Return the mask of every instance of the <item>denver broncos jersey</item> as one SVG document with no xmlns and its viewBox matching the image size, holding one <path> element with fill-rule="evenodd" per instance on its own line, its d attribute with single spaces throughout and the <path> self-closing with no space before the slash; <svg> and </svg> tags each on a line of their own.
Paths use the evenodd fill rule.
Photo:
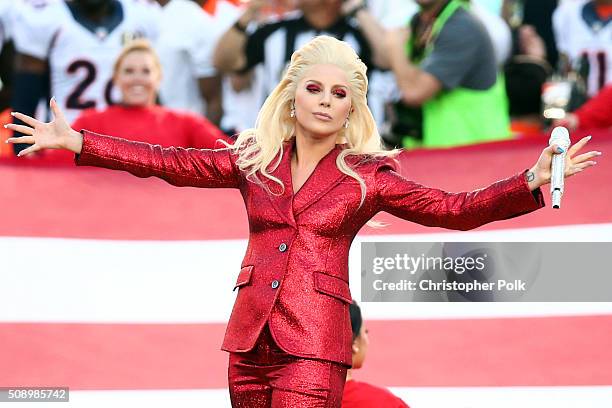
<svg viewBox="0 0 612 408">
<path fill-rule="evenodd" d="M 573 65 L 584 56 L 588 57 L 589 65 L 588 88 L 589 95 L 593 96 L 606 84 L 612 83 L 612 18 L 603 21 L 598 15 L 593 0 L 576 0 L 563 2 L 556 10 L 553 16 L 553 24 L 557 46 L 559 51 L 567 55 Z"/>
<path fill-rule="evenodd" d="M 16 14 L 13 34 L 17 51 L 48 62 L 50 71 L 51 93 L 63 109 L 68 120 L 73 122 L 83 109 L 94 108 L 103 108 L 118 101 L 118 94 L 112 85 L 112 71 L 115 60 L 124 45 L 134 38 L 143 37 L 155 41 L 158 33 L 159 17 L 159 6 L 146 0 L 112 0 L 112 12 L 102 23 L 97 25 L 82 16 L 77 7 L 70 2 L 59 0 L 36 0 L 35 4 L 24 4 Z"/>
</svg>

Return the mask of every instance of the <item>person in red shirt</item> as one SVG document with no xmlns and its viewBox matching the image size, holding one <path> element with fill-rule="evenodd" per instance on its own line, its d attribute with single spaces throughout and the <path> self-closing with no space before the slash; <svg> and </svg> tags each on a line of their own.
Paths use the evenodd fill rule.
<svg viewBox="0 0 612 408">
<path fill-rule="evenodd" d="M 572 130 L 579 128 L 585 129 L 602 128 L 607 128 L 612 127 L 612 84 L 604 88 L 595 96 L 573 113 L 569 113 L 566 117 L 554 122 L 555 126 L 564 126 Z"/>
<path fill-rule="evenodd" d="M 116 135 L 127 139 L 161 145 L 200 148 L 219 148 L 226 147 L 218 140 L 233 141 L 205 118 L 191 113 L 172 110 L 156 104 L 156 99 L 161 81 L 161 67 L 156 53 L 145 40 L 136 40 L 129 43 L 121 52 L 114 65 L 113 81 L 120 91 L 122 98 L 122 102 L 102 110 L 85 110 L 71 126 L 76 129 L 86 129 L 93 132 Z"/>
<path fill-rule="evenodd" d="M 361 368 L 365 359 L 369 345 L 368 332 L 363 323 L 360 307 L 354 299 L 349 308 L 353 335 L 352 352 L 352 368 L 347 371 L 347 377 L 344 389 L 342 401 L 342 408 L 363 408 L 367 407 L 386 408 L 409 408 L 406 403 L 385 388 L 379 387 L 363 382 L 352 379 L 352 371 Z"/>
</svg>

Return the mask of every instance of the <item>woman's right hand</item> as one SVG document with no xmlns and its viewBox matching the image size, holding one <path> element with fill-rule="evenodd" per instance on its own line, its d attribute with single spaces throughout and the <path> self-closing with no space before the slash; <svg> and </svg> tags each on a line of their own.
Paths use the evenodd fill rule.
<svg viewBox="0 0 612 408">
<path fill-rule="evenodd" d="M 13 112 L 12 115 L 27 125 L 6 124 L 5 128 L 19 132 L 26 135 L 21 137 L 14 137 L 7 139 L 6 143 L 23 143 L 32 145 L 21 151 L 17 156 L 22 156 L 45 149 L 66 149 L 78 154 L 81 152 L 82 144 L 82 135 L 71 128 L 57 104 L 56 100 L 52 97 L 50 105 L 53 116 L 53 120 L 48 123 L 39 121 L 31 117 L 18 112 Z"/>
</svg>

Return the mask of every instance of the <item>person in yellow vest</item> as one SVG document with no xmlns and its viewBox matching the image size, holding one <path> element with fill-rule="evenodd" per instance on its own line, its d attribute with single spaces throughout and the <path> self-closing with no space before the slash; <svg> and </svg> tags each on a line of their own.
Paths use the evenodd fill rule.
<svg viewBox="0 0 612 408">
<path fill-rule="evenodd" d="M 402 141 L 404 147 L 419 145 L 427 147 L 446 147 L 510 138 L 508 106 L 503 80 L 499 74 L 492 42 L 483 24 L 469 9 L 469 2 L 460 0 L 416 0 L 421 9 L 412 19 L 408 27 L 388 32 L 386 41 L 387 61 L 395 75 L 401 95 L 400 109 L 396 109 L 398 121 L 409 124 Z"/>
</svg>

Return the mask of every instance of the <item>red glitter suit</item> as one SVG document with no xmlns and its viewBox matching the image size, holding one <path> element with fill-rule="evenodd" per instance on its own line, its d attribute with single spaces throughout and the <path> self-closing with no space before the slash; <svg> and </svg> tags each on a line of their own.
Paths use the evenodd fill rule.
<svg viewBox="0 0 612 408">
<path fill-rule="evenodd" d="M 175 186 L 238 188 L 246 205 L 250 230 L 248 246 L 235 287 L 240 289 L 227 328 L 222 348 L 230 353 L 229 383 L 233 407 L 340 407 L 346 369 L 351 365 L 352 334 L 348 308 L 352 298 L 348 282 L 348 253 L 352 240 L 363 225 L 381 210 L 407 220 L 425 225 L 468 230 L 492 221 L 506 219 L 530 212 L 544 205 L 541 190 L 530 192 L 523 172 L 474 192 L 450 193 L 422 186 L 406 179 L 397 173 L 392 159 L 371 160 L 359 164 L 358 158 L 349 156 L 346 160 L 364 180 L 367 189 L 362 206 L 359 182 L 337 170 L 336 159 L 344 146 L 338 145 L 321 159 L 312 174 L 297 193 L 293 193 L 290 165 L 294 143 L 285 142 L 280 163 L 271 174 L 281 180 L 285 187 L 283 192 L 278 184 L 261 177 L 274 195 L 257 184 L 247 180 L 236 165 L 236 156 L 230 149 L 206 150 L 167 148 L 98 135 L 83 130 L 83 148 L 75 163 L 127 171 L 139 177 L 156 176 Z"/>
</svg>

